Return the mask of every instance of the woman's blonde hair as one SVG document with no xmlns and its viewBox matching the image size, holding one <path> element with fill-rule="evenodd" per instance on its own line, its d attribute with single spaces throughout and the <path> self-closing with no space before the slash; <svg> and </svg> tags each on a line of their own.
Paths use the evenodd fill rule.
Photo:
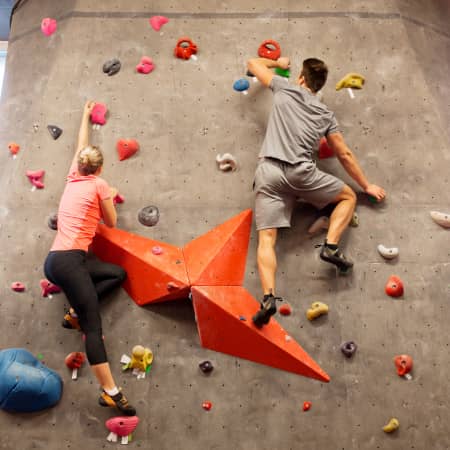
<svg viewBox="0 0 450 450">
<path fill-rule="evenodd" d="M 87 175 L 94 174 L 103 164 L 103 155 L 99 147 L 95 146 L 88 146 L 81 150 L 78 156 L 78 170 L 81 175 Z"/>
</svg>

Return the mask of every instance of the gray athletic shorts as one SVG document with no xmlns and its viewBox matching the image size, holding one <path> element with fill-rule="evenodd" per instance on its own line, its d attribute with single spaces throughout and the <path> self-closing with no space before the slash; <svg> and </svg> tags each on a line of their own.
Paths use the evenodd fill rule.
<svg viewBox="0 0 450 450">
<path fill-rule="evenodd" d="M 268 158 L 261 158 L 256 169 L 254 184 L 254 190 L 256 194 L 255 205 L 256 230 L 275 228 L 290 227 L 291 217 L 294 207 L 299 199 L 320 209 L 330 203 L 342 190 L 345 185 L 343 181 L 330 174 L 323 172 L 317 168 L 315 162 L 309 161 L 292 165 L 276 159 Z"/>
</svg>

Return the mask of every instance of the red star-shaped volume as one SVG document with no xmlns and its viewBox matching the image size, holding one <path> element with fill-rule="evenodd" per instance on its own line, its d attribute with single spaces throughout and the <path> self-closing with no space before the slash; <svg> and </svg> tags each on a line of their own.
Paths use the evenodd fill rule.
<svg viewBox="0 0 450 450">
<path fill-rule="evenodd" d="M 273 318 L 262 330 L 253 325 L 251 318 L 260 305 L 246 289 L 242 287 L 251 228 L 251 210 L 246 210 L 181 248 L 132 234 L 122 230 L 99 225 L 93 248 L 98 257 L 106 261 L 120 265 L 127 271 L 128 277 L 123 286 L 133 300 L 140 305 L 186 298 L 191 291 L 201 343 L 204 347 L 324 381 L 329 381 L 329 377 L 285 331 Z"/>
</svg>

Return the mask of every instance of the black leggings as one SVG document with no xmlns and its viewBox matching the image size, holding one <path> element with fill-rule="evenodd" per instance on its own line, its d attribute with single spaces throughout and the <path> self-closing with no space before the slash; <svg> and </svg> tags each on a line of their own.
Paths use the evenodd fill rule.
<svg viewBox="0 0 450 450">
<path fill-rule="evenodd" d="M 77 314 L 80 326 L 86 337 L 85 342 L 87 359 L 91 365 L 107 362 L 107 358 L 102 333 L 102 327 L 99 306 L 99 298 L 122 284 L 126 277 L 126 271 L 119 266 L 103 262 L 81 250 L 69 250 L 67 251 L 52 251 L 48 254 L 44 266 L 44 272 L 49 281 L 59 286 L 64 292 L 71 306 Z"/>
</svg>

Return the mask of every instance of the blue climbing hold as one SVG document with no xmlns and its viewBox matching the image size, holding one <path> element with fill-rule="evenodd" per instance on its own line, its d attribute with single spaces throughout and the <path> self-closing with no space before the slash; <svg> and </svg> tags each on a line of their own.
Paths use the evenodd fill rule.
<svg viewBox="0 0 450 450">
<path fill-rule="evenodd" d="M 249 81 L 247 79 L 241 78 L 234 82 L 233 87 L 233 89 L 239 92 L 241 92 L 245 91 L 249 89 L 250 85 Z"/>
<path fill-rule="evenodd" d="M 0 351 L 0 408 L 12 412 L 33 412 L 45 409 L 54 405 L 60 400 L 62 392 L 62 382 L 61 378 L 58 374 L 41 363 L 38 359 L 25 349 L 13 348 Z"/>
</svg>

